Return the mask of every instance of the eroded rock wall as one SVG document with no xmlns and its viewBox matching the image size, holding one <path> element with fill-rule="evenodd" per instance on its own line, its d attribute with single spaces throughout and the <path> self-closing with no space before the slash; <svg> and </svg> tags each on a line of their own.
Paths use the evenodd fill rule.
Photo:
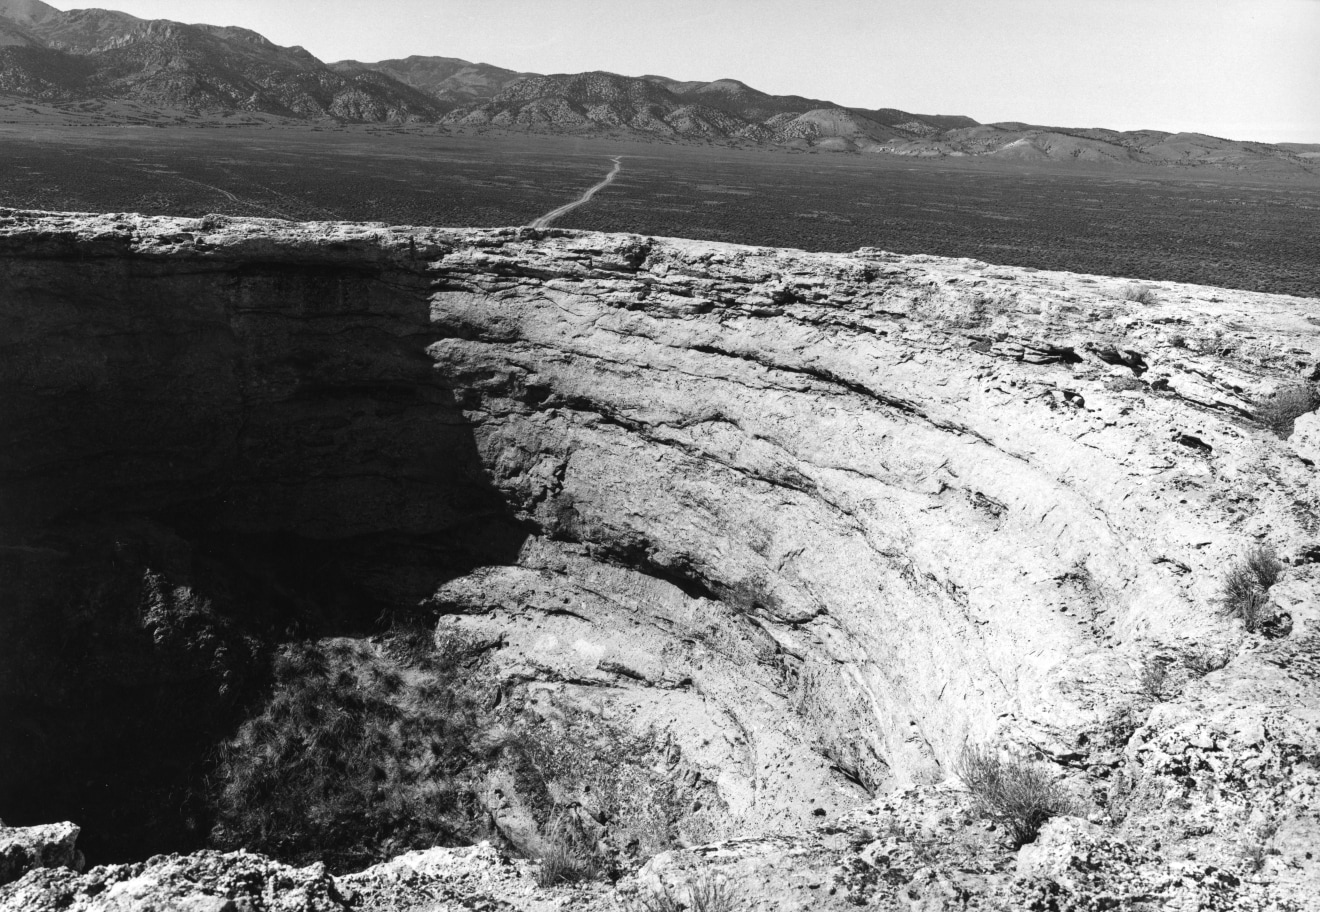
<svg viewBox="0 0 1320 912">
<path fill-rule="evenodd" d="M 1244 632 L 1215 607 L 1224 567 L 1261 542 L 1299 567 L 1316 556 L 1314 466 L 1249 419 L 1255 399 L 1313 373 L 1320 355 L 1311 301 L 1159 283 L 1154 305 L 1123 299 L 1127 282 L 870 251 L 844 256 L 573 232 L 479 231 L 7 213 L 0 221 L 0 266 L 3 270 L 6 560 L 28 562 L 50 529 L 134 520 L 166 526 L 188 542 L 277 539 L 372 609 L 427 603 L 451 627 L 486 639 L 509 684 L 673 735 L 728 805 L 720 827 L 765 831 L 856 802 L 863 792 L 944 778 L 962 743 L 997 739 L 1037 750 L 1081 774 L 1103 804 L 1117 770 L 1140 781 L 1144 767 L 1130 744 L 1143 664 L 1155 654 L 1237 672 Z M 244 588 L 302 592 L 308 614 L 333 593 L 269 568 Z M 51 609 L 54 596 L 9 602 L 10 625 Z M 1293 587 L 1294 602 L 1314 595 L 1310 575 L 1288 569 Z M 1144 788 L 1125 779 L 1122 800 Z"/>
</svg>

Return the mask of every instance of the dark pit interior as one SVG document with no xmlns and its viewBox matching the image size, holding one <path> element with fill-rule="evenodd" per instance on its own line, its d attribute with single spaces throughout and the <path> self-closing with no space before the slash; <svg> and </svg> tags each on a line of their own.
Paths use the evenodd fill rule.
<svg viewBox="0 0 1320 912">
<path fill-rule="evenodd" d="M 83 827 L 79 844 L 93 864 L 199 847 L 208 834 L 204 791 L 215 751 L 266 687 L 272 650 L 289 641 L 336 635 L 369 635 L 395 625 L 441 582 L 481 564 L 506 563 L 516 554 L 525 532 L 484 478 L 469 427 L 424 350 L 436 337 L 425 307 L 425 277 L 393 269 L 340 269 L 323 263 L 165 266 L 83 256 L 46 270 L 37 260 L 0 260 L 0 279 L 7 291 L 0 340 L 0 422 L 6 440 L 0 458 L 0 796 L 6 823 L 19 826 L 68 819 Z"/>
</svg>

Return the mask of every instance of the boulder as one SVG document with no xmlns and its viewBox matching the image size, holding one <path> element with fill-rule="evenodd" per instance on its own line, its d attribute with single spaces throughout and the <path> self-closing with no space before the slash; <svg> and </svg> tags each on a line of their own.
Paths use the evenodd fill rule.
<svg viewBox="0 0 1320 912">
<path fill-rule="evenodd" d="M 1320 463 L 1320 413 L 1312 412 L 1300 416 L 1295 419 L 1293 432 L 1288 439 L 1295 452 L 1303 458 L 1315 463 Z"/>
<path fill-rule="evenodd" d="M 0 886 L 17 880 L 29 871 L 38 868 L 66 868 L 80 872 L 85 864 L 82 855 L 74 845 L 81 830 L 75 824 L 67 822 L 29 827 L 6 827 L 0 821 Z"/>
</svg>

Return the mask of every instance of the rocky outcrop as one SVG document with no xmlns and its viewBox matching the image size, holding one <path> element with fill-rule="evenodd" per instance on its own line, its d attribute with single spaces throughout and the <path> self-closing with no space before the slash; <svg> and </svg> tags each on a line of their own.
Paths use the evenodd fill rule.
<svg viewBox="0 0 1320 912">
<path fill-rule="evenodd" d="M 40 868 L 66 868 L 76 872 L 82 869 L 85 862 L 75 845 L 80 829 L 70 822 L 25 828 L 7 827 L 0 820 L 0 886 L 18 879 L 28 871 Z"/>
<path fill-rule="evenodd" d="M 241 646 L 261 622 L 352 625 L 384 609 L 437 612 L 445 632 L 480 640 L 504 688 L 554 713 L 586 710 L 665 737 L 718 797 L 693 845 L 727 836 L 768 841 L 880 795 L 946 780 L 965 742 L 1007 744 L 1050 761 L 1108 835 L 1151 871 L 1189 864 L 1268 881 L 1280 902 L 1313 889 L 1316 827 L 1314 689 L 1317 517 L 1313 461 L 1251 420 L 1254 401 L 1316 369 L 1320 344 L 1305 300 L 1157 282 L 1155 304 L 1127 301 L 1117 280 L 864 250 L 845 256 L 559 231 L 484 231 L 12 213 L 0 214 L 5 452 L 5 620 L 15 630 L 110 625 L 138 646 L 137 682 L 192 681 L 199 695 L 242 684 Z M 93 555 L 171 595 L 167 637 L 133 633 L 132 611 L 114 621 L 86 595 L 68 612 L 67 580 L 94 581 Z M 1217 599 L 1226 567 L 1258 544 L 1271 546 L 1288 564 L 1268 595 L 1274 640 L 1224 614 Z M 22 722 L 54 738 L 65 705 L 0 671 L 0 695 Z M 935 850 L 921 866 L 886 875 L 873 851 L 852 867 L 873 894 L 944 876 Z M 1012 860 L 1002 846 L 978 886 L 949 888 L 995 895 Z M 964 804 L 940 798 L 960 832 L 974 823 Z"/>
<path fill-rule="evenodd" d="M 187 855 L 156 856 L 140 864 L 98 866 L 81 875 L 69 870 L 39 870 L 8 886 L 0 886 L 0 911 L 19 912 L 225 912 L 236 909 L 257 912 L 452 912 L 475 909 L 497 912 L 521 908 L 518 902 L 538 893 L 530 863 L 500 853 L 486 842 L 473 847 L 412 852 L 354 874 L 334 878 L 319 863 L 301 868 L 282 864 L 252 853 L 203 851 Z M 610 899 L 601 896 L 595 904 L 603 909 Z M 590 905 L 593 898 L 579 895 Z"/>
<path fill-rule="evenodd" d="M 339 912 L 349 907 L 322 865 L 297 870 L 262 857 L 243 852 L 224 854 L 207 851 L 188 856 L 157 856 L 144 863 L 96 867 L 81 876 L 68 870 L 36 870 L 16 883 L 0 889 L 0 909 L 30 912 L 73 910 L 77 912 L 127 912 L 131 910 L 207 910 L 251 909 L 260 912 Z"/>
</svg>

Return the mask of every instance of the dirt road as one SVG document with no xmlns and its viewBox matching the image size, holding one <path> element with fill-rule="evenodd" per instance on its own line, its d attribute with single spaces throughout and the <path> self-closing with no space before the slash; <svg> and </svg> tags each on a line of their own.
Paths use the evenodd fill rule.
<svg viewBox="0 0 1320 912">
<path fill-rule="evenodd" d="M 600 190 L 612 182 L 621 169 L 621 157 L 617 156 L 611 158 L 615 166 L 602 181 L 589 189 L 577 200 L 555 209 L 530 223 L 527 227 L 536 228 L 546 228 L 555 220 L 587 202 Z"/>
</svg>

